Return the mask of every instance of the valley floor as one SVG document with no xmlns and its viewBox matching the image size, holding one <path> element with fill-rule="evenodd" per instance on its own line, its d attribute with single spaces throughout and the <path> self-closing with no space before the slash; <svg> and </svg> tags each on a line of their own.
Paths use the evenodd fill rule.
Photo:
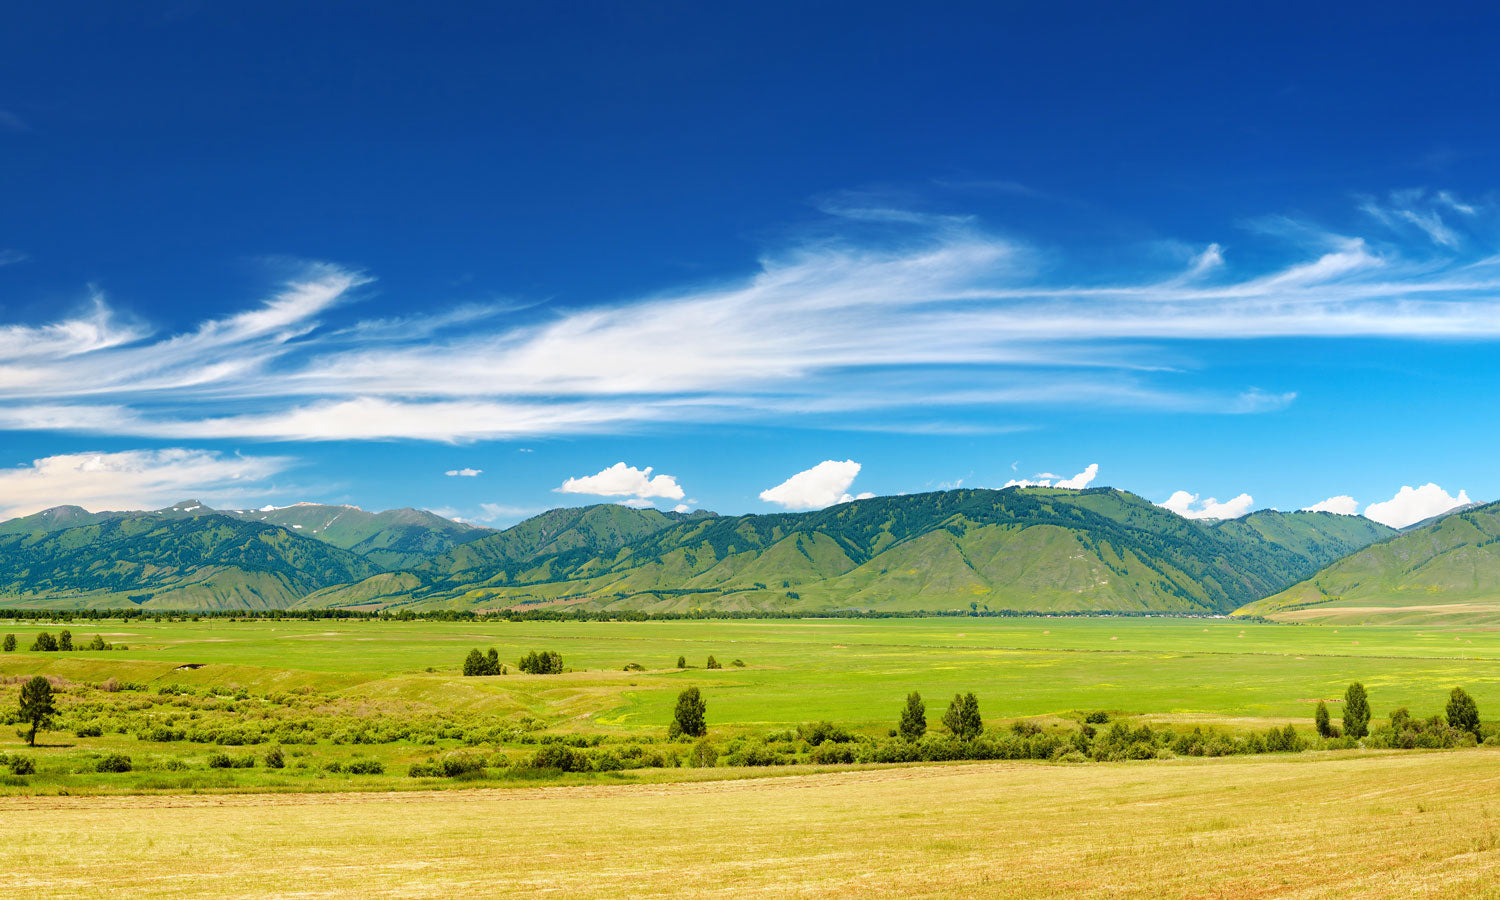
<svg viewBox="0 0 1500 900">
<path fill-rule="evenodd" d="M 9 798 L 0 801 L 0 883 L 27 897 L 452 897 L 457 896 L 694 897 L 1500 897 L 1500 751 L 1478 748 L 1464 751 L 1387 753 L 1353 752 L 1068 766 L 1020 763 L 940 765 L 700 783 L 398 793 Z"/>
</svg>

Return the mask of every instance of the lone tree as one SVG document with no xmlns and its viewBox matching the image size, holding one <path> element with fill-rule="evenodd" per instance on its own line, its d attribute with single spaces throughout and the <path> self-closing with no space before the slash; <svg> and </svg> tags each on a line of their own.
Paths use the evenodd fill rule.
<svg viewBox="0 0 1500 900">
<path fill-rule="evenodd" d="M 905 706 L 902 711 L 898 726 L 898 734 L 904 739 L 910 741 L 918 740 L 925 734 L 927 727 L 925 708 L 925 704 L 918 692 L 912 692 L 907 697 Z"/>
<path fill-rule="evenodd" d="M 677 668 L 682 669 L 687 667 L 687 664 L 685 656 L 679 656 L 677 663 Z"/>
<path fill-rule="evenodd" d="M 1364 738 L 1368 733 L 1368 725 L 1371 714 L 1366 691 L 1361 683 L 1355 681 L 1347 688 L 1344 701 L 1343 716 L 1344 733 L 1351 738 Z"/>
<path fill-rule="evenodd" d="M 1332 735 L 1332 730 L 1328 708 L 1325 702 L 1320 700 L 1315 711 L 1315 724 L 1316 730 L 1320 737 L 1327 738 Z"/>
<path fill-rule="evenodd" d="M 721 669 L 722 665 L 718 662 L 714 656 L 710 655 L 707 660 L 706 667 L 708 669 Z"/>
<path fill-rule="evenodd" d="M 983 727 L 976 696 L 973 691 L 961 696 L 956 694 L 943 718 L 943 723 L 953 735 L 965 741 L 974 739 L 982 733 Z"/>
<path fill-rule="evenodd" d="M 15 652 L 17 645 L 17 640 L 15 634 L 6 634 L 3 640 L 3 652 Z"/>
<path fill-rule="evenodd" d="M 1480 721 L 1476 702 L 1461 688 L 1455 687 L 1451 693 L 1446 710 L 1447 724 L 1454 729 L 1468 732 L 1479 738 Z"/>
<path fill-rule="evenodd" d="M 30 746 L 35 746 L 35 740 L 38 729 L 50 727 L 56 714 L 51 683 L 44 677 L 38 674 L 21 687 L 19 717 L 22 722 L 31 724 L 27 738 Z"/>
<path fill-rule="evenodd" d="M 680 693 L 675 708 L 673 721 L 669 728 L 669 737 L 675 738 L 680 735 L 700 737 L 706 734 L 706 703 L 703 699 L 698 688 L 690 687 Z"/>
</svg>

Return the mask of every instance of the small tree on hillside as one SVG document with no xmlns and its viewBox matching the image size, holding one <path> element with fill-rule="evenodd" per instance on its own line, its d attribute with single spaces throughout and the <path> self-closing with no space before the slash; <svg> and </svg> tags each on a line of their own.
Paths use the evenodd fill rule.
<svg viewBox="0 0 1500 900">
<path fill-rule="evenodd" d="M 1468 732 L 1479 738 L 1480 720 L 1477 705 L 1471 696 L 1461 688 L 1455 687 L 1451 693 L 1446 710 L 1447 725 L 1457 730 Z"/>
<path fill-rule="evenodd" d="M 1325 702 L 1320 700 L 1315 711 L 1315 724 L 1316 730 L 1320 737 L 1327 738 L 1331 736 L 1332 730 L 1329 711 Z"/>
<path fill-rule="evenodd" d="M 902 711 L 898 725 L 898 734 L 904 739 L 910 741 L 918 740 L 925 734 L 927 727 L 925 711 L 925 704 L 918 692 L 913 692 L 908 695 L 905 706 Z"/>
<path fill-rule="evenodd" d="M 486 660 L 483 654 L 477 648 L 471 650 L 466 657 L 463 664 L 463 676 L 479 676 L 484 674 L 484 670 L 486 666 Z"/>
<path fill-rule="evenodd" d="M 39 675 L 31 679 L 21 687 L 19 717 L 23 723 L 29 723 L 30 727 L 27 737 L 28 743 L 34 747 L 37 730 L 50 727 L 56 714 L 51 683 L 44 677 Z"/>
<path fill-rule="evenodd" d="M 15 634 L 6 634 L 3 640 L 3 652 L 15 652 L 17 645 L 17 640 Z"/>
<path fill-rule="evenodd" d="M 961 696 L 956 694 L 943 718 L 943 723 L 954 736 L 962 740 L 971 740 L 982 733 L 983 727 L 976 696 L 973 691 Z"/>
<path fill-rule="evenodd" d="M 669 728 L 669 737 L 675 738 L 680 735 L 700 737 L 706 733 L 706 703 L 703 699 L 698 688 L 690 687 L 680 693 L 675 708 L 673 721 Z"/>
<path fill-rule="evenodd" d="M 1368 733 L 1368 725 L 1371 714 L 1366 691 L 1361 683 L 1356 682 L 1349 685 L 1345 695 L 1343 714 L 1344 733 L 1350 738 L 1364 738 Z"/>
</svg>

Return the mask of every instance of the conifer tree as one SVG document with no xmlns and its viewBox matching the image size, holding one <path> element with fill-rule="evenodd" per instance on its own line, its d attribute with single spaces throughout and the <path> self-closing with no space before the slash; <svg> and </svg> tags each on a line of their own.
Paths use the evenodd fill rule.
<svg viewBox="0 0 1500 900">
<path fill-rule="evenodd" d="M 1366 691 L 1361 683 L 1356 682 L 1349 685 L 1346 691 L 1343 712 L 1344 733 L 1350 738 L 1364 738 L 1368 733 L 1368 725 L 1371 714 Z"/>
<path fill-rule="evenodd" d="M 1315 724 L 1316 730 L 1320 737 L 1327 738 L 1331 736 L 1332 730 L 1328 708 L 1325 702 L 1320 700 L 1315 711 Z"/>
<path fill-rule="evenodd" d="M 51 684 L 45 677 L 37 675 L 21 686 L 19 716 L 22 723 L 29 723 L 30 727 L 27 739 L 30 745 L 35 746 L 35 739 L 38 730 L 50 726 L 56 714 Z"/>
</svg>

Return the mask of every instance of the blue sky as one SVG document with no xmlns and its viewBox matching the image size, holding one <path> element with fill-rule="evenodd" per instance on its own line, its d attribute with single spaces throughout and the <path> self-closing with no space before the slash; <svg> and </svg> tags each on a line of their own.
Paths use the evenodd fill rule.
<svg viewBox="0 0 1500 900">
<path fill-rule="evenodd" d="M 224 507 L 315 500 L 382 508 L 412 504 L 499 525 L 551 506 L 613 500 L 738 512 L 810 507 L 852 496 L 1066 478 L 1121 487 L 1194 514 L 1264 507 L 1358 509 L 1433 484 L 1380 511 L 1395 522 L 1460 500 L 1500 498 L 1493 399 L 1500 332 L 1500 147 L 1493 17 L 1433 13 L 1420 23 L 1364 5 L 1311 13 L 1302 6 L 883 4 L 255 4 L 182 3 L 41 5 L 9 12 L 0 45 L 0 515 L 71 502 L 97 509 L 163 503 L 191 495 Z"/>
</svg>

